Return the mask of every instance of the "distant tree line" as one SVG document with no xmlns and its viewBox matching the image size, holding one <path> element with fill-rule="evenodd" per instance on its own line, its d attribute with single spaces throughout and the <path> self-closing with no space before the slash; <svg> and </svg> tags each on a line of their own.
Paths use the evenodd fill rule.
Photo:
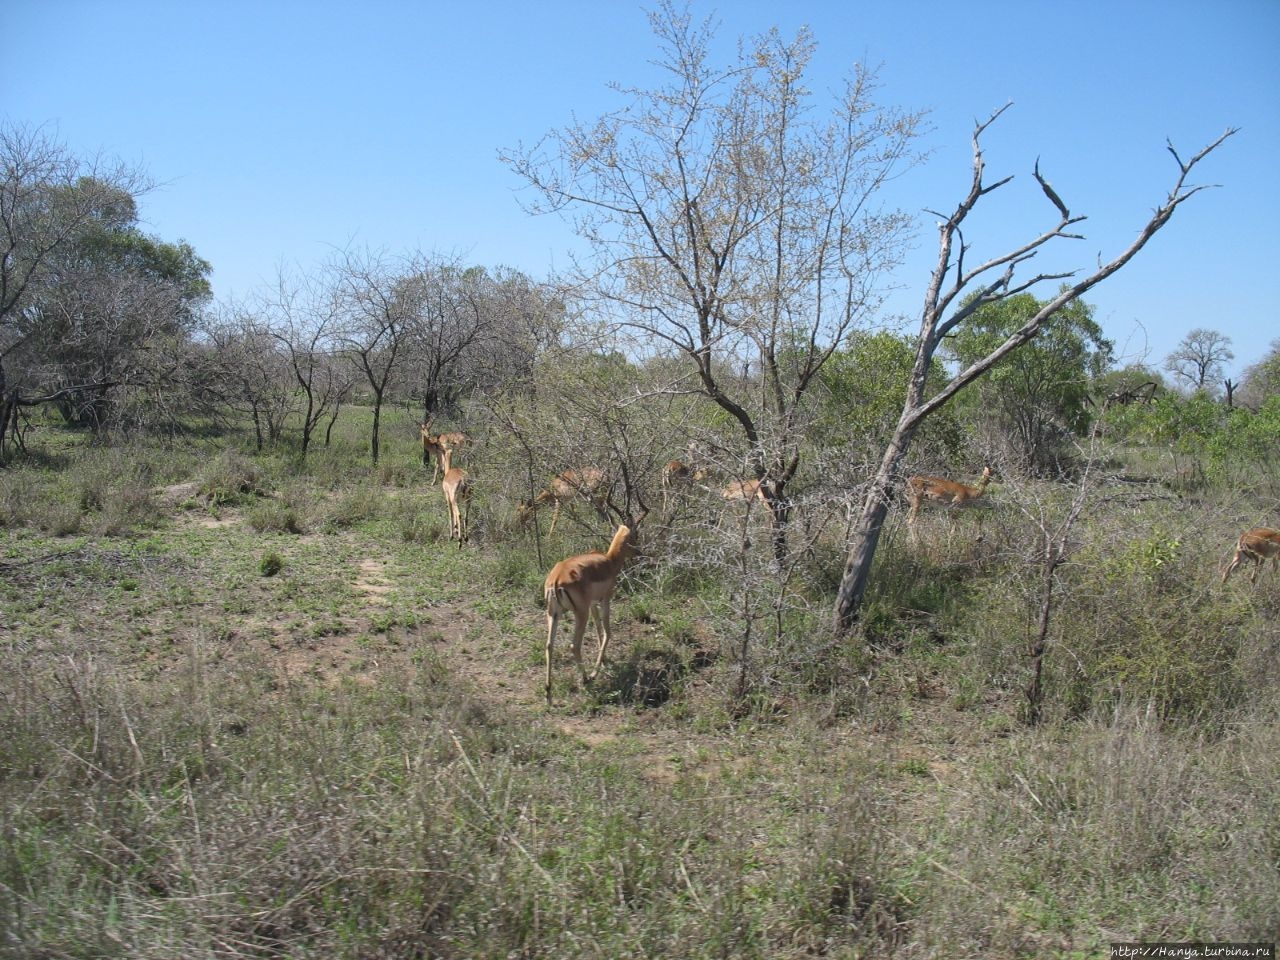
<svg viewBox="0 0 1280 960">
<path fill-rule="evenodd" d="M 5 125 L 0 135 L 0 454 L 23 445 L 25 409 L 50 404 L 70 423 L 99 435 L 127 429 L 183 429 L 190 417 L 248 419 L 259 447 L 279 441 L 287 423 L 298 422 L 304 455 L 322 427 L 330 428 L 342 405 L 358 392 L 378 409 L 393 397 L 417 403 L 425 417 L 454 408 L 464 396 L 526 381 L 539 352 L 563 333 L 564 300 L 549 287 L 513 270 L 486 270 L 435 257 L 345 251 L 307 276 L 281 271 L 274 286 L 239 303 L 212 303 L 209 265 L 186 241 L 171 242 L 143 232 L 136 203 L 152 186 L 142 172 L 119 164 L 79 159 L 41 129 Z M 376 422 L 370 452 L 378 457 L 379 439 Z"/>
</svg>

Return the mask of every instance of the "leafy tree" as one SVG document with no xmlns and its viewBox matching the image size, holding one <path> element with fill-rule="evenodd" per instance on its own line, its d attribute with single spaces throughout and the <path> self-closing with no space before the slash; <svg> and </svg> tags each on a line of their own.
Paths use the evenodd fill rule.
<svg viewBox="0 0 1280 960">
<path fill-rule="evenodd" d="M 1241 390 L 1241 399 L 1244 404 L 1254 409 L 1259 408 L 1271 398 L 1280 395 L 1280 339 L 1272 341 L 1268 353 L 1260 360 L 1246 369 Z"/>
<path fill-rule="evenodd" d="M 1223 425 L 1228 411 L 1206 393 L 1202 391 L 1188 396 L 1167 392 L 1156 397 L 1150 404 L 1130 407 L 1122 413 L 1111 414 L 1122 427 L 1124 435 L 1135 441 L 1170 448 L 1179 453 L 1194 454 L 1202 452 L 1207 442 L 1219 432 Z"/>
<path fill-rule="evenodd" d="M 84 274 L 74 269 L 78 261 L 91 253 L 90 236 L 101 236 L 115 228 L 136 229 L 136 212 L 132 200 L 151 186 L 141 172 L 118 163 L 78 158 L 40 129 L 0 123 L 0 453 L 15 432 L 19 407 L 60 398 L 57 389 L 47 397 L 23 397 L 23 390 L 48 387 L 40 378 L 45 358 L 32 339 L 44 331 L 50 315 L 49 298 Z M 136 286 L 116 284 L 117 317 L 126 315 L 127 294 L 138 294 Z M 45 345 L 58 342 L 53 337 L 45 337 Z"/>
<path fill-rule="evenodd" d="M 900 413 L 902 395 L 911 373 L 915 356 L 914 345 L 909 338 L 887 331 L 855 331 L 847 340 L 844 348 L 835 352 L 824 366 L 820 376 L 822 399 L 821 412 L 808 432 L 808 438 L 815 447 L 846 448 L 860 476 L 865 476 L 865 468 L 876 461 L 891 435 Z M 959 430 L 957 422 L 945 412 L 930 425 L 930 433 L 938 445 L 937 455 L 946 457 L 959 446 Z M 943 375 L 942 360 L 936 359 L 933 377 L 939 381 Z"/>
<path fill-rule="evenodd" d="M 1274 498 L 1274 491 L 1280 488 L 1280 428 L 1280 394 L 1273 394 L 1264 401 L 1257 411 L 1237 408 L 1226 411 L 1222 419 L 1222 428 L 1207 438 L 1207 445 L 1212 470 L 1219 473 L 1234 471 L 1240 476 L 1254 478 L 1246 482 L 1252 485 L 1253 479 L 1261 478 L 1261 484 Z M 1244 487 L 1243 483 L 1233 482 L 1232 487 Z"/>
<path fill-rule="evenodd" d="M 32 298 L 26 312 L 29 325 L 28 354 L 40 363 L 39 389 L 57 392 L 57 403 L 67 421 L 99 430 L 108 426 L 126 394 L 112 388 L 140 389 L 154 395 L 172 390 L 167 376 L 193 330 L 199 308 L 210 299 L 209 266 L 186 242 L 168 243 L 139 231 L 135 200 L 129 194 L 80 183 L 73 190 L 88 189 L 103 200 L 102 216 L 88 224 L 80 239 L 65 245 L 50 258 L 51 273 L 59 280 Z"/>
<path fill-rule="evenodd" d="M 1149 402 L 1168 388 L 1162 373 L 1142 363 L 1132 363 L 1119 368 L 1104 371 L 1093 379 L 1091 395 L 1095 406 L 1099 408 Z"/>
<path fill-rule="evenodd" d="M 1054 476 L 1062 474 L 1069 454 L 1069 438 L 1086 434 L 1091 420 L 1089 389 L 1091 380 L 1101 374 L 1110 363 L 1113 347 L 1093 318 L 1093 307 L 1076 299 L 1046 321 L 1038 335 L 1023 348 L 1007 356 L 965 394 L 962 406 L 987 435 L 982 446 L 997 453 L 1002 462 L 1031 475 Z M 1028 292 L 983 307 L 947 341 L 947 351 L 963 369 L 994 350 L 1044 307 L 1044 303 Z"/>
<path fill-rule="evenodd" d="M 1212 394 L 1216 393 L 1217 383 L 1222 380 L 1226 363 L 1235 358 L 1230 348 L 1231 339 L 1218 331 L 1197 327 L 1189 333 L 1165 360 L 1165 367 L 1174 377 L 1176 381 L 1193 390 L 1205 390 Z"/>
</svg>

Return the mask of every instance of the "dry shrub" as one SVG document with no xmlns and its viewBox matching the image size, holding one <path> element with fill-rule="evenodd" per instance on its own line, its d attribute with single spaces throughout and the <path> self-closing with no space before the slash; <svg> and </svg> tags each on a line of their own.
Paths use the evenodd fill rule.
<svg viewBox="0 0 1280 960">
<path fill-rule="evenodd" d="M 200 480 L 199 493 L 212 504 L 219 505 L 240 502 L 248 497 L 266 494 L 264 471 L 259 463 L 232 449 L 227 449 L 209 463 L 203 472 Z"/>
<path fill-rule="evenodd" d="M 297 509 L 284 500 L 261 500 L 255 504 L 246 512 L 245 519 L 252 529 L 260 533 L 278 533 L 301 534 L 305 527 L 304 522 Z"/>
<path fill-rule="evenodd" d="M 1216 739 L 1157 720 L 1145 707 L 1123 706 L 1107 720 L 1086 723 L 1072 739 L 1027 732 L 1010 739 L 934 832 L 933 857 L 947 869 L 936 879 L 917 925 L 925 955 L 1049 955 L 1105 948 L 1107 940 L 1267 940 L 1280 922 L 1280 804 L 1272 788 L 1280 774 L 1280 742 L 1273 708 L 1256 711 L 1232 735 Z"/>
</svg>

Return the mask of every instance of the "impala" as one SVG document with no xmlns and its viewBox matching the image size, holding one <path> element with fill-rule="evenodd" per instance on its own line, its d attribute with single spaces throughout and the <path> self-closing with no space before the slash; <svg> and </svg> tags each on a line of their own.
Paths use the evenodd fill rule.
<svg viewBox="0 0 1280 960">
<path fill-rule="evenodd" d="M 468 538 L 468 524 L 471 493 L 471 482 L 465 470 L 452 466 L 453 450 L 440 444 L 435 437 L 431 442 L 423 446 L 438 458 L 443 470 L 442 489 L 450 512 L 451 528 L 450 539 L 456 539 L 460 548 Z"/>
<path fill-rule="evenodd" d="M 517 507 L 517 519 L 522 527 L 526 527 L 539 508 L 549 503 L 554 503 L 552 520 L 548 535 L 553 534 L 563 504 L 581 496 L 589 500 L 602 519 L 609 518 L 604 508 L 608 495 L 608 479 L 602 470 L 592 467 L 565 470 L 554 477 L 550 485 L 531 500 L 522 500 Z"/>
<path fill-rule="evenodd" d="M 729 483 L 721 492 L 722 498 L 727 502 L 759 500 L 763 501 L 767 499 L 761 485 L 761 481 L 757 479 L 736 480 Z"/>
<path fill-rule="evenodd" d="M 923 503 L 936 504 L 954 509 L 972 506 L 985 492 L 993 476 L 991 466 L 985 466 L 980 479 L 976 485 L 972 486 L 932 476 L 914 475 L 907 480 L 907 493 L 910 504 L 908 523 L 914 524 Z"/>
<path fill-rule="evenodd" d="M 1247 559 L 1253 561 L 1254 565 L 1250 582 L 1256 582 L 1259 571 L 1268 559 L 1272 560 L 1274 565 L 1280 566 L 1280 530 L 1268 528 L 1251 528 L 1240 535 L 1233 558 L 1223 573 L 1222 582 L 1225 583 L 1231 573 Z"/>
<path fill-rule="evenodd" d="M 705 481 L 709 475 L 709 471 L 704 468 L 695 469 L 685 462 L 675 458 L 664 465 L 662 472 L 663 509 L 666 510 L 671 494 L 679 488 Z"/>
<path fill-rule="evenodd" d="M 598 675 L 603 662 L 610 635 L 609 615 L 611 599 L 620 573 L 627 560 L 634 552 L 634 540 L 631 528 L 622 524 L 616 531 L 606 552 L 596 551 L 562 560 L 551 569 L 544 583 L 547 622 L 546 659 L 546 695 L 548 706 L 552 701 L 552 658 L 554 639 L 560 619 L 564 614 L 572 612 L 574 618 L 573 655 L 585 686 Z M 590 616 L 595 618 L 599 639 L 599 647 L 594 668 L 590 675 L 586 673 L 581 654 L 582 641 Z"/>
<path fill-rule="evenodd" d="M 456 432 L 448 432 L 435 435 L 430 434 L 431 418 L 420 425 L 420 432 L 423 449 L 423 466 L 425 467 L 430 459 L 432 450 L 437 447 L 449 450 L 456 450 L 466 445 L 469 441 L 466 433 Z M 438 454 L 433 473 L 432 484 L 439 479 L 441 467 L 441 461 Z"/>
</svg>

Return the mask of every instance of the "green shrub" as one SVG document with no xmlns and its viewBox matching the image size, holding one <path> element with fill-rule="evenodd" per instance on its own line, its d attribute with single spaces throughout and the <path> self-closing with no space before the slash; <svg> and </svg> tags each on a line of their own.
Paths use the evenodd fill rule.
<svg viewBox="0 0 1280 960">
<path fill-rule="evenodd" d="M 329 531 L 347 529 L 362 523 L 380 518 L 391 507 L 386 492 L 381 488 L 366 484 L 359 484 L 344 491 L 325 503 L 321 511 L 322 523 L 325 529 Z"/>
<path fill-rule="evenodd" d="M 46 502 L 38 515 L 32 518 L 41 529 L 56 537 L 72 536 L 80 533 L 84 526 L 84 512 L 78 505 L 55 499 Z"/>
<path fill-rule="evenodd" d="M 260 533 L 280 533 L 299 534 L 303 531 L 304 525 L 296 509 L 291 505 L 280 500 L 270 499 L 257 502 L 245 512 L 246 521 L 253 530 Z"/>
<path fill-rule="evenodd" d="M 212 504 L 218 505 L 242 502 L 247 498 L 265 494 L 264 471 L 258 462 L 245 456 L 234 450 L 229 449 L 224 451 L 207 465 L 200 480 L 199 493 Z"/>
</svg>

